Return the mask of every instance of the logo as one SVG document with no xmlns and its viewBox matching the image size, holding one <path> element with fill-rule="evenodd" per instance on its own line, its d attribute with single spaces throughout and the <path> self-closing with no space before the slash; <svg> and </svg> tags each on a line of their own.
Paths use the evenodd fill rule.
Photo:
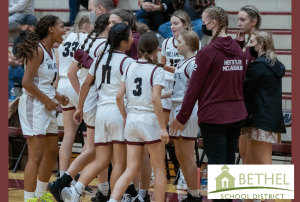
<svg viewBox="0 0 300 202">
<path fill-rule="evenodd" d="M 208 165 L 208 199 L 294 199 L 294 165 Z"/>
</svg>

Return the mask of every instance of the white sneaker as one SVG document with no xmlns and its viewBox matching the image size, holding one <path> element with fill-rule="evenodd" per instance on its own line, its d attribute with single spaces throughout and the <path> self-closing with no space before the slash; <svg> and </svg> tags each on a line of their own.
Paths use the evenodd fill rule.
<svg viewBox="0 0 300 202">
<path fill-rule="evenodd" d="M 125 193 L 122 197 L 121 202 L 132 202 L 133 201 L 131 196 L 132 195 L 128 194 Z"/>
<path fill-rule="evenodd" d="M 132 198 L 132 202 L 144 202 L 144 200 L 140 194 L 136 195 L 138 196 Z"/>
<path fill-rule="evenodd" d="M 66 187 L 62 189 L 61 195 L 64 202 L 80 202 L 80 200 L 81 194 L 79 194 L 74 186 L 70 186 L 72 187 Z"/>
<path fill-rule="evenodd" d="M 187 184 L 186 183 L 183 175 L 181 169 L 180 169 L 179 173 L 180 171 L 180 177 L 178 181 L 177 188 L 177 189 L 182 190 L 187 190 Z"/>
</svg>

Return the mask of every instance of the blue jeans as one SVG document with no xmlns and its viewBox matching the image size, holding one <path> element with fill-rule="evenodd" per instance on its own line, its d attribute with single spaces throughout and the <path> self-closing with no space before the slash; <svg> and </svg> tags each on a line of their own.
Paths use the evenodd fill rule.
<svg viewBox="0 0 300 202">
<path fill-rule="evenodd" d="M 22 80 L 24 73 L 24 68 L 21 66 L 14 66 L 16 67 L 9 66 L 9 90 L 8 88 L 9 92 L 9 99 L 12 100 L 16 98 L 12 96 L 10 92 L 11 92 L 11 89 L 15 87 L 15 84 L 22 86 Z"/>
<path fill-rule="evenodd" d="M 161 25 L 160 24 L 159 31 L 158 29 L 160 35 L 165 38 L 168 38 L 173 37 L 173 34 L 172 34 L 170 21 L 165 23 Z M 204 34 L 203 35 L 202 28 L 202 20 L 200 17 L 199 19 L 192 21 L 192 25 L 193 29 L 198 35 L 200 40 L 201 40 Z"/>
<path fill-rule="evenodd" d="M 9 23 L 9 31 L 19 29 L 20 23 L 16 22 L 16 20 L 20 20 L 24 18 L 26 14 L 22 13 L 13 13 L 15 14 L 11 14 L 8 19 Z"/>
</svg>

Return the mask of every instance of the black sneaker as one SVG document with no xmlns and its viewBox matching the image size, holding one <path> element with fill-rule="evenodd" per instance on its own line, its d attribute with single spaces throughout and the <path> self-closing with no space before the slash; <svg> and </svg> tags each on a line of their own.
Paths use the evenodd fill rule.
<svg viewBox="0 0 300 202">
<path fill-rule="evenodd" d="M 91 200 L 91 201 L 96 202 L 105 202 L 109 201 L 110 197 L 110 189 L 109 192 L 108 196 L 104 196 L 100 190 L 98 188 L 95 196 L 96 197 L 92 197 Z"/>
<path fill-rule="evenodd" d="M 202 196 L 197 197 L 193 197 L 192 195 L 188 193 L 187 196 L 188 197 L 180 202 L 202 202 Z"/>
<path fill-rule="evenodd" d="M 138 193 L 137 192 L 135 188 L 134 184 L 130 184 L 127 189 L 126 188 L 125 194 L 128 194 L 132 197 L 136 197 Z"/>
<path fill-rule="evenodd" d="M 144 199 L 144 202 L 151 202 L 150 195 L 148 194 L 147 193 Z"/>
<path fill-rule="evenodd" d="M 65 202 L 62 199 L 61 195 L 61 191 L 62 191 L 59 186 L 58 180 L 55 180 L 55 181 L 48 183 L 48 188 L 51 194 L 52 194 L 56 201 L 61 202 Z"/>
<path fill-rule="evenodd" d="M 93 190 L 88 186 L 86 186 L 84 190 L 86 192 L 93 193 Z"/>
</svg>

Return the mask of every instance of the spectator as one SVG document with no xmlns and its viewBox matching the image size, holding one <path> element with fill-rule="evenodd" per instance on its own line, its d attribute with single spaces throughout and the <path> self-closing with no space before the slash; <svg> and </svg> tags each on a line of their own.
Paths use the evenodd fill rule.
<svg viewBox="0 0 300 202">
<path fill-rule="evenodd" d="M 202 22 L 201 15 L 204 9 L 212 5 L 215 5 L 215 0 L 200 0 L 202 1 L 196 0 L 172 0 L 175 10 L 181 10 L 186 11 L 189 15 L 192 21 L 192 25 L 194 29 L 194 30 L 198 35 L 201 40 L 203 36 L 202 27 Z M 163 37 L 165 38 L 169 38 L 173 36 L 171 29 L 171 26 L 170 21 L 163 24 L 159 27 L 159 34 Z"/>
<path fill-rule="evenodd" d="M 89 0 L 88 9 L 88 10 L 92 12 L 89 15 L 89 19 L 92 24 L 95 24 L 97 17 L 104 13 L 109 13 L 115 8 L 116 8 L 119 2 L 119 0 Z"/>
<path fill-rule="evenodd" d="M 17 20 L 21 20 L 26 17 L 26 14 L 30 14 L 33 15 L 34 13 L 34 0 L 9 0 L 9 31 L 19 29 L 19 24 L 17 21 Z"/>
<path fill-rule="evenodd" d="M 157 31 L 160 25 L 169 21 L 170 21 L 170 17 L 173 13 L 175 11 L 173 6 L 172 4 L 172 0 L 154 0 L 154 2 L 151 0 L 146 0 L 142 3 L 141 8 L 141 10 L 138 10 L 136 14 L 136 18 L 138 22 L 140 22 L 144 23 L 149 26 L 149 28 L 153 31 Z"/>
<path fill-rule="evenodd" d="M 9 58 L 10 58 L 13 62 L 9 64 L 9 100 L 11 101 L 16 98 L 15 97 L 14 95 L 11 95 L 11 91 L 14 87 L 15 83 L 21 86 L 24 73 L 24 69 L 22 61 L 20 59 L 19 61 L 15 59 L 14 55 L 16 55 L 18 51 L 18 47 L 17 45 L 25 39 L 27 33 L 32 32 L 34 31 L 37 21 L 36 17 L 32 15 L 25 15 L 25 17 L 21 20 L 17 20 L 18 23 L 20 23 L 20 28 L 21 30 L 18 37 L 14 40 L 12 52 Z"/>
<path fill-rule="evenodd" d="M 89 0 L 69 0 L 69 6 L 70 12 L 69 21 L 64 23 L 64 26 L 73 26 L 77 15 L 79 11 L 80 6 L 81 4 L 84 8 L 88 9 L 88 5 L 89 1 L 88 3 Z"/>
</svg>

